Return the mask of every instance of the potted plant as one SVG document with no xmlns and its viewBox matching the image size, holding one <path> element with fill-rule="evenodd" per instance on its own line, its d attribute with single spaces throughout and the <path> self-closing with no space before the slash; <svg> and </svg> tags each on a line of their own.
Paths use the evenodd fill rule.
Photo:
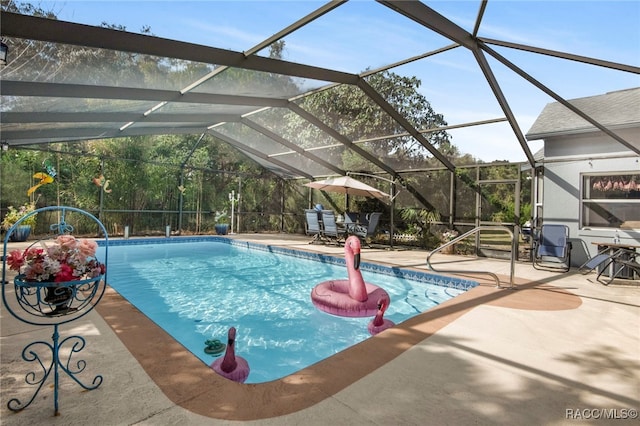
<svg viewBox="0 0 640 426">
<path fill-rule="evenodd" d="M 453 240 L 459 235 L 457 231 L 455 230 L 448 229 L 442 233 L 440 237 L 441 244 L 445 244 Z M 453 254 L 455 250 L 455 244 L 452 244 L 442 250 L 442 253 L 447 254 Z"/>
<path fill-rule="evenodd" d="M 227 235 L 229 228 L 227 212 L 223 211 L 221 212 L 215 212 L 215 230 L 218 235 Z"/>
<path fill-rule="evenodd" d="M 31 213 L 35 210 L 35 203 L 26 203 L 17 209 L 13 206 L 9 206 L 2 223 L 2 227 L 6 232 L 15 225 L 22 217 Z M 26 241 L 30 234 L 32 229 L 36 225 L 37 213 L 31 215 L 21 222 L 19 226 L 14 230 L 10 236 L 10 240 L 15 242 Z"/>
</svg>

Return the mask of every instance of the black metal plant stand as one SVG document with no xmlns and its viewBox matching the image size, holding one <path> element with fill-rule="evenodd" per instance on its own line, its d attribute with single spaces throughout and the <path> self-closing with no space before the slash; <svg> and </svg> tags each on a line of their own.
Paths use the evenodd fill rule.
<svg viewBox="0 0 640 426">
<path fill-rule="evenodd" d="M 73 227 L 66 222 L 68 213 L 77 213 L 88 217 L 97 223 L 104 236 L 105 242 L 105 272 L 108 246 L 108 236 L 105 228 L 99 220 L 89 213 L 73 207 L 55 206 L 38 209 L 22 218 L 8 230 L 4 240 L 2 283 L 2 293 L 3 303 L 12 316 L 25 323 L 38 326 L 53 326 L 52 342 L 36 341 L 29 344 L 22 350 L 22 359 L 35 364 L 35 369 L 25 375 L 25 383 L 37 387 L 30 399 L 24 404 L 17 398 L 10 399 L 6 406 L 13 411 L 21 411 L 32 403 L 49 378 L 53 375 L 54 414 L 59 416 L 58 398 L 60 373 L 65 373 L 85 390 L 93 390 L 100 386 L 103 379 L 101 375 L 96 375 L 90 384 L 83 383 L 77 376 L 85 370 L 87 363 L 82 359 L 75 359 L 77 354 L 85 348 L 86 340 L 79 335 L 69 336 L 60 341 L 59 326 L 81 318 L 92 310 L 100 302 L 106 287 L 106 273 L 89 279 L 61 282 L 39 282 L 27 281 L 23 275 L 16 276 L 12 285 L 6 281 L 7 261 L 7 244 L 12 233 L 29 216 L 48 211 L 58 211 L 59 222 L 50 226 L 54 238 L 60 235 L 73 233 Z"/>
</svg>

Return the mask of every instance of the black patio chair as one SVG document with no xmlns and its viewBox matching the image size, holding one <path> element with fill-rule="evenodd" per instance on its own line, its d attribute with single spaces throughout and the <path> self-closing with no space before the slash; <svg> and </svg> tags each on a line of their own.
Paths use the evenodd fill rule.
<svg viewBox="0 0 640 426">
<path fill-rule="evenodd" d="M 382 213 L 378 212 L 368 214 L 368 222 L 366 226 L 360 225 L 356 225 L 351 232 L 353 234 L 359 237 L 362 243 L 370 247 L 372 246 L 368 242 L 367 238 L 374 236 L 378 226 Z"/>
<path fill-rule="evenodd" d="M 352 224 L 356 224 L 358 221 L 358 213 L 356 212 L 345 212 L 344 217 L 344 223 L 347 224 L 351 225 Z"/>
</svg>

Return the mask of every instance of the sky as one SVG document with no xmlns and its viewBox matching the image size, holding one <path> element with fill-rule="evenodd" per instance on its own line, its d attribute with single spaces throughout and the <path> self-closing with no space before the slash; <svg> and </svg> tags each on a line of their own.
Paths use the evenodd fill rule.
<svg viewBox="0 0 640 426">
<path fill-rule="evenodd" d="M 274 1 L 214 0 L 186 1 L 118 0 L 114 1 L 67 0 L 63 1 L 34 1 L 30 3 L 55 12 L 59 19 L 93 25 L 105 23 L 125 26 L 128 31 L 138 32 L 147 25 L 156 36 L 239 51 L 246 51 L 324 4 L 317 1 Z M 640 1 L 547 1 L 489 0 L 478 32 L 481 37 L 519 43 L 640 67 Z M 452 42 L 370 0 L 352 0 L 285 38 L 284 60 L 356 73 L 373 69 L 446 46 Z M 449 125 L 499 118 L 504 116 L 473 56 L 467 49 L 457 49 L 392 69 L 397 74 L 417 77 L 422 83 L 419 89 L 436 112 L 443 114 Z M 572 99 L 640 86 L 639 75 L 494 46 L 497 52 L 566 99 Z M 510 126 L 504 122 L 450 131 L 454 143 L 460 150 L 486 162 L 497 160 L 526 161 L 526 157 Z M 555 100 L 489 56 L 488 61 L 519 124 L 521 133 L 525 135 L 546 104 Z M 424 1 L 427 5 L 468 31 L 472 31 L 480 6 L 480 0 Z M 542 145 L 542 141 L 529 141 L 529 147 L 534 154 Z"/>
</svg>

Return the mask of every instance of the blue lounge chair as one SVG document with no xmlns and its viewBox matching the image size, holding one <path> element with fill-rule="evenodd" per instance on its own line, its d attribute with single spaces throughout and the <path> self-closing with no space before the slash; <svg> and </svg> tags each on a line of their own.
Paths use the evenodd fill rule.
<svg viewBox="0 0 640 426">
<path fill-rule="evenodd" d="M 322 236 L 322 230 L 320 226 L 320 222 L 318 218 L 318 214 L 317 210 L 313 209 L 305 209 L 306 225 L 305 230 L 305 234 L 314 237 L 309 243 L 310 244 L 320 240 Z"/>
<path fill-rule="evenodd" d="M 322 216 L 323 228 L 322 235 L 326 240 L 333 241 L 339 245 L 341 240 L 343 240 L 345 235 L 345 230 L 341 228 L 337 225 L 334 211 L 330 210 L 322 210 Z"/>
<path fill-rule="evenodd" d="M 613 255 L 609 247 L 605 247 L 605 248 L 589 259 L 585 263 L 579 267 L 578 271 L 585 275 L 589 273 L 595 269 L 599 267 L 609 260 L 610 260 Z"/>
<path fill-rule="evenodd" d="M 571 250 L 572 246 L 569 240 L 569 228 L 565 225 L 542 225 L 540 231 L 534 241 L 534 251 L 533 266 L 537 269 L 559 270 L 566 272 L 570 269 L 571 263 Z"/>
</svg>

